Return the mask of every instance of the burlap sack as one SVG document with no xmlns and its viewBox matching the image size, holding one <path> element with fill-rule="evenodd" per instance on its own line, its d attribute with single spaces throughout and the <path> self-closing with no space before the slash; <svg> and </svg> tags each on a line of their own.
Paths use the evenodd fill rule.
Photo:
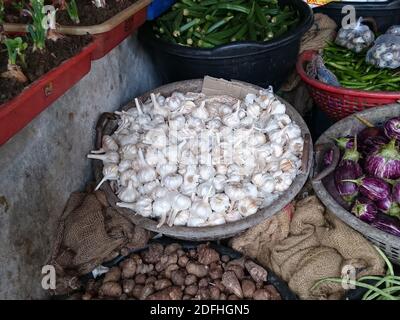
<svg viewBox="0 0 400 320">
<path fill-rule="evenodd" d="M 108 206 L 102 191 L 90 194 L 76 193 L 71 194 L 64 211 L 60 219 L 53 250 L 50 258 L 47 264 L 55 266 L 57 274 L 57 283 L 71 283 L 67 285 L 57 286 L 56 294 L 63 294 L 72 289 L 77 289 L 71 284 L 76 282 L 77 277 L 92 271 L 95 267 L 119 254 L 120 249 L 127 247 L 130 250 L 143 247 L 146 245 L 150 237 L 150 233 L 142 228 L 133 225 L 130 221 Z"/>
<path fill-rule="evenodd" d="M 286 281 L 291 289 L 302 299 L 337 299 L 345 293 L 340 284 L 335 284 L 326 282 L 312 291 L 310 290 L 318 280 L 328 277 L 341 277 L 342 268 L 346 265 L 353 265 L 358 272 L 357 277 L 374 274 L 378 275 L 384 273 L 384 262 L 370 243 L 358 233 L 350 228 L 331 214 L 325 212 L 324 208 L 315 196 L 310 196 L 298 202 L 295 208 L 295 212 L 291 221 L 286 218 L 288 214 L 287 210 L 283 211 L 271 219 L 285 224 L 276 229 L 278 236 L 271 235 L 268 228 L 264 234 L 260 229 L 261 225 L 252 228 L 231 241 L 232 248 L 250 256 L 272 270 Z M 280 230 L 289 230 L 283 238 Z M 268 226 L 272 222 L 264 222 L 262 226 Z M 250 242 L 250 234 L 256 237 Z"/>
</svg>

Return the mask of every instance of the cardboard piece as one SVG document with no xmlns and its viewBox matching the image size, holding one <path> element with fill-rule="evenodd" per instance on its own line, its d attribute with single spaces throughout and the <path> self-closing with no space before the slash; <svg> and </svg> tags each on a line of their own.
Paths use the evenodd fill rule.
<svg viewBox="0 0 400 320">
<path fill-rule="evenodd" d="M 245 98 L 248 93 L 258 94 L 258 90 L 253 87 L 244 84 L 238 81 L 229 81 L 208 76 L 205 76 L 203 82 L 202 93 L 208 96 L 219 95 L 228 95 L 241 100 Z"/>
</svg>

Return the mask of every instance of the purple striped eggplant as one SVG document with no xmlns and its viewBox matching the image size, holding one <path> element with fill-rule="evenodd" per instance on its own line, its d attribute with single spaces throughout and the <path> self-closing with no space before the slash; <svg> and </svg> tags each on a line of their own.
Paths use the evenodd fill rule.
<svg viewBox="0 0 400 320">
<path fill-rule="evenodd" d="M 359 150 L 364 157 L 368 156 L 370 154 L 379 150 L 379 148 L 388 143 L 390 141 L 384 136 L 372 136 L 360 141 L 359 146 Z"/>
<path fill-rule="evenodd" d="M 332 149 L 330 149 L 324 154 L 323 161 L 324 166 L 328 167 L 329 166 L 332 164 L 334 155 L 334 150 Z"/>
<path fill-rule="evenodd" d="M 400 220 L 397 218 L 392 217 L 382 214 L 378 214 L 374 221 L 372 221 L 371 225 L 387 233 L 400 237 Z"/>
<path fill-rule="evenodd" d="M 335 139 L 336 143 L 340 150 L 354 149 L 354 137 L 350 136 L 345 136 L 347 137 L 343 137 L 337 138 Z"/>
<path fill-rule="evenodd" d="M 384 180 L 379 178 L 371 177 L 363 177 L 353 180 L 346 180 L 346 181 L 355 183 L 359 186 L 359 190 L 361 194 L 373 201 L 381 200 L 389 197 L 391 193 L 391 189 L 389 184 Z"/>
<path fill-rule="evenodd" d="M 354 180 L 359 178 L 363 175 L 362 169 L 358 162 L 360 155 L 356 149 L 356 142 L 353 149 L 346 149 L 343 157 L 335 171 L 334 175 L 335 183 L 337 189 L 340 196 L 348 203 L 353 203 L 354 199 L 358 194 L 358 187 L 356 183 L 349 181 L 343 181 L 346 180 Z"/>
<path fill-rule="evenodd" d="M 394 183 L 392 192 L 393 200 L 397 202 L 399 205 L 400 203 L 400 181 L 398 181 Z"/>
<path fill-rule="evenodd" d="M 395 117 L 385 122 L 384 127 L 384 131 L 387 137 L 391 139 L 395 139 L 400 141 L 400 117 Z"/>
<path fill-rule="evenodd" d="M 359 197 L 355 202 L 352 208 L 351 212 L 360 219 L 365 222 L 369 223 L 375 220 L 376 217 L 378 212 L 376 205 L 369 199 L 364 197 Z"/>
<path fill-rule="evenodd" d="M 389 197 L 376 201 L 376 205 L 378 209 L 379 210 L 384 213 L 389 215 L 392 216 L 400 218 L 400 207 L 398 203 L 394 201 L 392 196 L 390 195 Z"/>
<path fill-rule="evenodd" d="M 367 173 L 375 177 L 391 179 L 396 179 L 400 178 L 400 153 L 396 144 L 396 140 L 392 139 L 389 143 L 382 146 L 376 151 L 367 156 L 365 163 L 365 169 Z"/>
<path fill-rule="evenodd" d="M 359 145 L 360 144 L 367 139 L 375 137 L 379 137 L 384 135 L 382 128 L 374 127 L 366 127 L 357 134 L 357 140 L 359 141 Z"/>
</svg>

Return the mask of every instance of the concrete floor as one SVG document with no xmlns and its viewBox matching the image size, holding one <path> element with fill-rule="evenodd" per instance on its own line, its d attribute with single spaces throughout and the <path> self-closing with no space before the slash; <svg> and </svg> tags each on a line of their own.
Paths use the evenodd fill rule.
<svg viewBox="0 0 400 320">
<path fill-rule="evenodd" d="M 91 163 L 86 158 L 86 154 L 91 150 L 94 142 L 94 127 L 99 115 L 103 112 L 116 110 L 136 96 L 160 84 L 156 71 L 153 68 L 149 58 L 138 43 L 135 35 L 125 41 L 105 57 L 92 63 L 92 69 L 89 74 L 52 105 L 44 111 L 20 132 L 0 148 L 0 299 L 32 299 L 46 297 L 46 291 L 41 288 L 41 269 L 49 254 L 52 247 L 52 238 L 56 229 L 57 221 L 71 192 L 83 189 L 85 185 L 92 178 Z"/>
</svg>

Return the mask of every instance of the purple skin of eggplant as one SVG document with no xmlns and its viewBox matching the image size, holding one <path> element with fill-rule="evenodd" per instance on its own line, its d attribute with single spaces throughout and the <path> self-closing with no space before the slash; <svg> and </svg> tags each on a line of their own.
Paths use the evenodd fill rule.
<svg viewBox="0 0 400 320">
<path fill-rule="evenodd" d="M 358 194 L 359 189 L 357 184 L 353 182 L 343 180 L 355 180 L 361 177 L 363 173 L 361 167 L 358 163 L 360 158 L 360 154 L 357 150 L 357 142 L 355 138 L 354 144 L 352 149 L 346 149 L 341 161 L 336 169 L 334 174 L 335 184 L 339 194 L 342 198 L 342 199 L 348 203 L 352 203 L 354 199 Z M 353 178 L 347 178 L 349 177 L 355 177 Z"/>
<path fill-rule="evenodd" d="M 396 179 L 400 178 L 400 152 L 396 144 L 396 140 L 392 139 L 388 144 L 382 146 L 376 151 L 367 156 L 365 163 L 365 171 L 370 175 L 375 177 L 391 179 Z"/>
<path fill-rule="evenodd" d="M 383 214 L 378 214 L 374 220 L 375 221 L 372 221 L 371 225 L 387 233 L 400 237 L 400 220 Z"/>
<path fill-rule="evenodd" d="M 400 203 L 400 181 L 399 181 L 395 183 L 393 187 L 392 194 L 394 202 L 395 200 L 399 205 Z"/>
<path fill-rule="evenodd" d="M 347 137 L 343 137 L 337 138 L 335 139 L 336 143 L 340 150 L 354 149 L 354 137 L 350 136 L 345 136 Z"/>
<path fill-rule="evenodd" d="M 382 136 L 384 135 L 384 133 L 382 129 L 378 127 L 367 127 L 362 130 L 357 134 L 357 138 L 360 143 L 365 140 L 370 138 Z"/>
<path fill-rule="evenodd" d="M 334 151 L 333 149 L 329 149 L 324 155 L 323 160 L 323 165 L 327 167 L 331 165 L 333 161 Z"/>
<path fill-rule="evenodd" d="M 362 140 L 358 140 L 360 141 L 359 146 L 359 150 L 364 157 L 367 156 L 372 153 L 378 151 L 380 147 L 388 143 L 389 140 L 384 136 L 373 136 Z"/>
<path fill-rule="evenodd" d="M 382 199 L 375 202 L 376 205 L 378 209 L 379 210 L 384 213 L 389 215 L 392 216 L 400 218 L 400 208 L 399 204 L 394 201 L 392 196 L 387 197 L 389 198 Z"/>
<path fill-rule="evenodd" d="M 373 177 L 362 177 L 355 180 L 351 180 L 348 182 L 354 182 L 359 186 L 359 190 L 361 194 L 373 201 L 381 200 L 389 197 L 391 193 L 391 189 L 388 183 L 382 179 Z"/>
<path fill-rule="evenodd" d="M 400 117 L 395 117 L 385 122 L 384 127 L 384 131 L 387 137 L 391 139 L 393 139 L 400 140 Z"/>
<path fill-rule="evenodd" d="M 376 205 L 370 200 L 364 197 L 359 197 L 355 202 L 352 208 L 351 212 L 361 220 L 365 222 L 372 223 L 370 222 L 374 221 L 377 215 L 378 211 Z"/>
</svg>

